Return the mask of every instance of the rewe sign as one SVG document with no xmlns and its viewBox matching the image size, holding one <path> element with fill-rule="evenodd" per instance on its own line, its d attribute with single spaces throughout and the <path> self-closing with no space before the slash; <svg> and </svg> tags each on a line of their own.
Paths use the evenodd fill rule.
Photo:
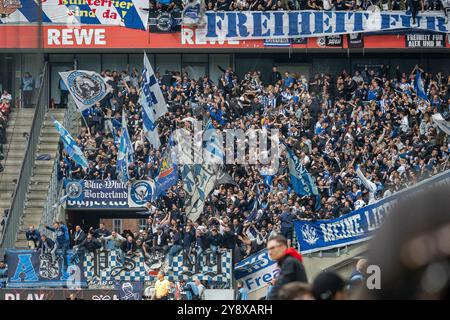
<svg viewBox="0 0 450 320">
<path fill-rule="evenodd" d="M 47 29 L 47 46 L 72 46 L 97 45 L 106 46 L 106 30 L 103 28 L 76 28 L 51 28 Z"/>
</svg>

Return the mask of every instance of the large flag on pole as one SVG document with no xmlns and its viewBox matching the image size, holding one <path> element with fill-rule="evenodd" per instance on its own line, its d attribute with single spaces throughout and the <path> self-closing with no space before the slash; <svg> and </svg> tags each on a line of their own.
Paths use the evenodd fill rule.
<svg viewBox="0 0 450 320">
<path fill-rule="evenodd" d="M 160 117 L 168 112 L 166 103 L 158 82 L 146 54 L 144 52 L 144 59 L 142 75 L 142 79 L 140 97 L 140 102 L 142 106 L 142 114 L 144 134 L 150 143 L 151 143 L 155 149 L 160 147 L 160 141 L 157 129 L 156 120 Z"/>
<path fill-rule="evenodd" d="M 365 177 L 365 176 L 358 165 L 356 167 L 356 173 L 358 177 L 366 188 L 368 189 L 370 193 L 374 194 L 375 193 L 377 188 L 376 184 L 371 181 Z"/>
<path fill-rule="evenodd" d="M 288 152 L 288 162 L 290 174 L 291 183 L 295 191 L 298 195 L 315 196 L 316 198 L 316 209 L 320 208 L 320 196 L 317 188 L 313 180 L 313 179 L 302 164 L 300 160 L 289 147 L 285 146 Z"/>
<path fill-rule="evenodd" d="M 120 139 L 120 143 L 117 158 L 117 165 L 116 169 L 118 173 L 118 179 L 123 182 L 128 182 L 129 178 L 128 171 L 130 148 L 132 151 L 131 142 L 129 139 L 129 135 L 127 138 L 128 133 L 125 115 L 123 110 L 122 117 L 122 127 Z"/>
<path fill-rule="evenodd" d="M 107 95 L 111 88 L 110 87 L 102 76 L 95 72 L 82 70 L 74 70 L 66 72 L 59 72 L 61 78 L 65 83 L 77 106 L 80 111 L 87 109 L 92 106 L 97 102 L 103 99 Z"/>
<path fill-rule="evenodd" d="M 418 97 L 419 98 L 429 102 L 428 97 L 425 91 L 423 82 L 421 76 L 421 72 L 417 68 L 414 83 L 414 88 Z"/>
<path fill-rule="evenodd" d="M 73 160 L 78 164 L 84 168 L 88 168 L 88 162 L 81 150 L 75 141 L 67 130 L 52 116 L 52 118 L 54 125 L 60 136 L 64 144 L 64 149 Z"/>
<path fill-rule="evenodd" d="M 124 139 L 126 147 L 128 154 L 128 159 L 130 162 L 134 161 L 134 152 L 130 136 L 129 137 L 127 122 L 124 110 L 122 113 L 122 129 L 121 127 L 122 134 L 124 137 Z"/>
</svg>

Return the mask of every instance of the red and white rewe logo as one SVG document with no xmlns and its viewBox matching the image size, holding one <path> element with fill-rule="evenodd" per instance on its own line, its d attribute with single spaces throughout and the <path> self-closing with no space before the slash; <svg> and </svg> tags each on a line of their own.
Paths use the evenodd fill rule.
<svg viewBox="0 0 450 320">
<path fill-rule="evenodd" d="M 49 46 L 80 45 L 106 45 L 106 40 L 105 29 L 99 28 L 71 28 L 61 29 L 49 28 L 47 32 L 47 43 Z"/>
</svg>

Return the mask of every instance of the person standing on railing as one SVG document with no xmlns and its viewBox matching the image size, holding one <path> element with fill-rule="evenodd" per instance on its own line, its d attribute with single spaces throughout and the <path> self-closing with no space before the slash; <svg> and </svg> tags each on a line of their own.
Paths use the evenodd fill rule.
<svg viewBox="0 0 450 320">
<path fill-rule="evenodd" d="M 61 222 L 55 222 L 52 228 L 46 225 L 44 225 L 45 228 L 55 233 L 56 235 L 56 244 L 52 251 L 52 258 L 56 260 L 56 251 L 58 250 L 62 250 L 64 259 L 68 258 L 67 257 L 67 251 L 69 250 L 70 246 L 70 237 L 68 229 L 65 225 L 60 223 Z M 66 266 L 68 265 L 67 263 Z"/>
<path fill-rule="evenodd" d="M 32 98 L 34 86 L 34 80 L 32 76 L 29 72 L 25 72 L 24 76 L 22 80 L 22 85 L 21 87 L 23 95 L 23 106 L 26 108 L 31 108 L 32 106 Z"/>
<path fill-rule="evenodd" d="M 61 77 L 59 81 L 60 99 L 59 108 L 63 108 L 67 106 L 68 101 L 69 89 Z M 70 70 L 66 70 L 66 72 L 68 71 Z"/>
</svg>

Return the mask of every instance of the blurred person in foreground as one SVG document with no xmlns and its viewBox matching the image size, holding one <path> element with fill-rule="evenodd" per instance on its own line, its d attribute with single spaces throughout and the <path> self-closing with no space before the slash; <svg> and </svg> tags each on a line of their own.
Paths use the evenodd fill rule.
<svg viewBox="0 0 450 320">
<path fill-rule="evenodd" d="M 278 299 L 278 290 L 284 285 L 288 283 L 297 281 L 307 283 L 307 275 L 303 263 L 301 254 L 293 248 L 288 248 L 287 239 L 281 235 L 277 235 L 269 238 L 267 245 L 269 256 L 272 260 L 276 260 L 280 269 L 280 272 L 267 297 L 268 300 L 274 300 Z"/>
<path fill-rule="evenodd" d="M 292 282 L 283 286 L 279 289 L 278 298 L 280 300 L 314 300 L 314 296 L 313 294 L 311 285 L 306 283 L 300 282 Z"/>
<path fill-rule="evenodd" d="M 450 291 L 450 186 L 443 184 L 439 187 L 430 188 L 419 194 L 414 193 L 399 200 L 398 204 L 384 221 L 371 244 L 368 261 L 369 266 L 379 266 L 380 274 L 379 288 L 369 289 L 365 285 L 358 297 L 364 299 L 381 299 L 385 300 L 402 299 L 450 299 Z M 367 284 L 371 284 L 371 276 L 369 270 Z"/>
<path fill-rule="evenodd" d="M 314 280 L 312 287 L 312 291 L 315 299 L 318 300 L 345 300 L 346 295 L 344 294 L 345 283 L 341 277 L 334 272 L 323 272 L 318 275 Z"/>
</svg>

